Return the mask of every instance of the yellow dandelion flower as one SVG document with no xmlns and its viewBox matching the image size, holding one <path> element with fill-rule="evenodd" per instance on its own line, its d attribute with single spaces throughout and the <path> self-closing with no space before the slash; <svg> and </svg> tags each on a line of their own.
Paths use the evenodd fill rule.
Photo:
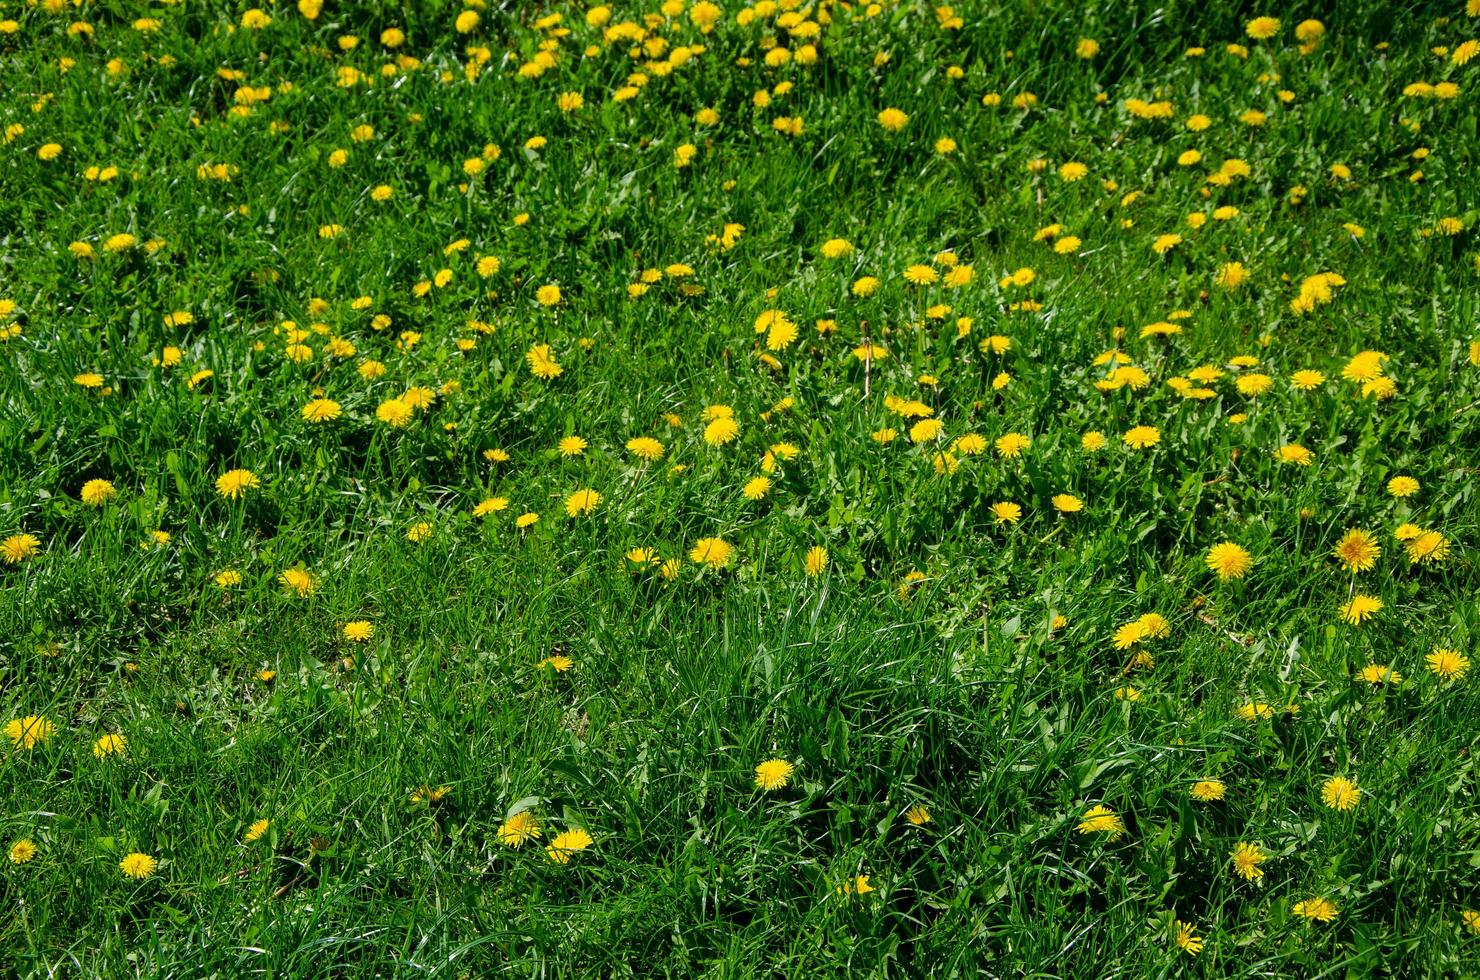
<svg viewBox="0 0 1480 980">
<path fill-rule="evenodd" d="M 153 857 L 140 852 L 132 852 L 123 858 L 119 865 L 120 869 L 125 876 L 139 880 L 150 878 L 156 871 L 159 863 L 157 859 Z"/>
<path fill-rule="evenodd" d="M 1191 798 L 1200 802 L 1208 802 L 1224 800 L 1226 791 L 1226 785 L 1221 780 L 1199 780 L 1192 785 L 1190 792 Z"/>
<path fill-rule="evenodd" d="M 1375 536 L 1369 532 L 1359 529 L 1348 529 L 1338 542 L 1332 553 L 1343 565 L 1348 572 L 1355 573 L 1371 571 L 1380 555 L 1381 549 Z"/>
<path fill-rule="evenodd" d="M 574 492 L 566 498 L 565 507 L 568 516 L 573 518 L 593 513 L 603 499 L 601 494 L 593 489 L 584 488 Z"/>
<path fill-rule="evenodd" d="M 563 832 L 555 836 L 546 847 L 546 854 L 551 861 L 557 864 L 564 865 L 569 863 L 573 855 L 590 847 L 594 842 L 590 834 L 583 829 L 571 829 Z"/>
<path fill-rule="evenodd" d="M 695 562 L 705 564 L 713 568 L 724 568 L 729 564 L 733 549 L 729 543 L 718 537 L 701 538 L 690 551 L 690 559 Z"/>
<path fill-rule="evenodd" d="M 1243 578 L 1253 565 L 1253 559 L 1247 550 L 1232 542 L 1223 542 L 1212 547 L 1205 556 L 1205 563 L 1209 570 L 1215 572 L 1221 581 Z"/>
<path fill-rule="evenodd" d="M 374 626 L 369 620 L 356 620 L 345 623 L 342 629 L 342 634 L 345 639 L 352 642 L 367 642 L 374 636 Z"/>
<path fill-rule="evenodd" d="M 1380 598 L 1363 594 L 1356 594 L 1350 601 L 1341 607 L 1341 616 L 1348 623 L 1354 625 L 1360 625 L 1384 608 L 1384 604 Z"/>
<path fill-rule="evenodd" d="M 499 842 L 508 847 L 517 848 L 529 841 L 538 839 L 542 834 L 542 829 L 535 814 L 529 810 L 523 810 L 511 816 L 501 824 L 497 834 Z"/>
<path fill-rule="evenodd" d="M 771 791 L 785 787 L 796 768 L 789 761 L 779 758 L 772 758 L 757 765 L 755 769 L 755 786 L 764 791 Z"/>
<path fill-rule="evenodd" d="M 1085 812 L 1076 828 L 1079 834 L 1104 833 L 1112 840 L 1119 838 L 1124 832 L 1124 825 L 1120 817 L 1111 809 L 1103 805 L 1096 805 Z"/>
<path fill-rule="evenodd" d="M 805 572 L 808 577 L 816 577 L 821 575 L 827 568 L 829 561 L 829 554 L 825 547 L 818 545 L 809 549 L 805 557 Z"/>
<path fill-rule="evenodd" d="M 1320 896 L 1295 903 L 1292 908 L 1293 914 L 1326 924 L 1338 917 L 1339 911 L 1338 907 L 1328 899 Z"/>
<path fill-rule="evenodd" d="M 1446 648 L 1437 648 L 1427 656 L 1426 660 L 1429 670 L 1442 679 L 1448 681 L 1462 680 L 1468 670 L 1470 663 L 1468 658 L 1458 651 Z"/>
<path fill-rule="evenodd" d="M 245 495 L 246 491 L 260 487 L 260 480 L 252 471 L 245 469 L 233 469 L 223 474 L 216 480 L 215 487 L 217 492 L 221 497 L 232 500 L 239 499 Z"/>
<path fill-rule="evenodd" d="M 1321 797 L 1325 807 L 1344 812 L 1354 809 L 1360 801 L 1362 792 L 1354 782 L 1342 776 L 1331 776 L 1322 784 Z"/>
<path fill-rule="evenodd" d="M 45 716 L 29 715 L 18 719 L 13 719 L 5 725 L 4 732 L 16 748 L 28 751 L 46 742 L 55 732 L 55 724 Z"/>
<path fill-rule="evenodd" d="M 1235 847 L 1232 853 L 1232 861 L 1235 874 L 1247 881 L 1253 881 L 1262 878 L 1265 873 L 1260 865 L 1268 860 L 1268 856 L 1261 848 L 1256 845 L 1245 842 L 1239 842 Z"/>
</svg>

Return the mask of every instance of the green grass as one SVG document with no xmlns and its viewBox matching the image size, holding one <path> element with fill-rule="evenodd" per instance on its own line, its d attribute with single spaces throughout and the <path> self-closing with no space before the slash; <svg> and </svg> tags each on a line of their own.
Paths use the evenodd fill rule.
<svg viewBox="0 0 1480 980">
<path fill-rule="evenodd" d="M 242 5 L 90 3 L 64 12 L 0 1 L 0 126 L 0 299 L 10 299 L 0 351 L 0 539 L 34 534 L 37 552 L 0 565 L 0 723 L 43 715 L 56 727 L 40 745 L 0 742 L 0 843 L 34 842 L 36 857 L 0 869 L 0 972 L 22 976 L 1320 976 L 1470 976 L 1480 973 L 1479 815 L 1473 677 L 1444 681 L 1425 662 L 1436 647 L 1476 655 L 1480 374 L 1476 69 L 1452 54 L 1480 30 L 1463 5 L 956 4 L 957 30 L 926 5 L 797 7 L 819 30 L 817 63 L 765 67 L 766 39 L 800 52 L 774 6 L 747 23 L 733 0 L 707 35 L 684 13 L 654 27 L 670 48 L 637 55 L 585 21 L 586 6 L 491 5 L 466 35 L 451 3 L 329 3 L 314 21 L 281 2 L 264 30 L 242 29 Z M 910 286 L 901 273 L 950 251 L 976 275 L 964 288 Z M 923 400 L 944 425 L 939 444 L 914 445 L 887 396 Z M 1342 369 L 1359 350 L 1382 350 L 1394 397 L 1368 396 Z M 1383 553 L 1354 578 L 1330 554 L 1347 528 L 1370 529 Z M 1405 521 L 1445 536 L 1444 560 L 1413 563 L 1394 534 Z M 419 385 L 438 395 L 402 429 L 376 420 L 381 403 Z M 1220 583 L 1203 556 L 1229 540 L 1255 559 L 1245 578 Z M 1147 387 L 1100 391 L 1112 348 L 1147 373 Z M 786 312 L 800 337 L 776 352 L 751 327 L 770 308 Z M 781 442 L 798 447 L 758 502 L 741 493 Z M 1118 651 L 1116 629 L 1155 611 L 1171 631 Z M 513 849 L 498 832 L 518 811 L 534 812 L 545 836 Z M 1293 311 L 1302 280 L 1339 273 L 1329 304 Z M 1350 813 L 1324 806 L 1321 785 L 1339 774 L 1363 791 Z M 1268 854 L 1259 882 L 1238 878 L 1229 857 L 1240 841 Z M 732 408 L 737 441 L 706 445 L 704 409 Z M 1184 398 L 1167 382 L 1218 365 L 1210 399 Z M 542 845 L 575 827 L 595 843 L 558 865 Z M 734 546 L 728 568 L 706 570 L 689 552 L 710 536 Z M 785 788 L 758 790 L 755 766 L 776 757 L 797 767 Z M 1354 591 L 1381 598 L 1383 610 L 1358 627 L 1340 615 Z M 390 26 L 420 64 L 381 75 Z M 241 467 L 261 480 L 239 500 L 217 494 L 217 478 Z M 1094 805 L 1113 808 L 1124 834 L 1076 832 Z M 1308 922 L 1293 905 L 1320 895 L 1340 908 L 1334 922 Z M 536 379 L 524 355 L 547 343 L 564 372 Z M 693 267 L 633 298 L 627 286 L 675 262 Z M 587 487 L 603 495 L 592 515 L 567 517 L 566 496 Z M 550 38 L 557 63 L 537 79 L 516 74 Z M 1082 243 L 1062 256 L 1035 234 L 1055 222 Z M 1326 24 L 1320 44 L 1302 54 L 1294 26 L 1311 15 Z M 637 547 L 678 562 L 672 579 L 625 557 Z M 664 458 L 645 464 L 624 447 L 637 435 L 661 439 Z M 1134 119 L 1133 99 L 1171 101 L 1172 119 Z M 1157 427 L 1160 443 L 1136 452 L 1120 437 L 1137 424 Z M 300 411 L 322 394 L 344 414 L 315 426 Z M 119 869 L 132 851 L 161 862 L 144 881 Z M 1251 172 L 1221 187 L 1206 178 L 1234 157 Z M 1033 440 L 1016 460 L 992 448 L 1009 431 Z M 93 478 L 118 489 L 101 508 L 80 499 Z M 1281 19 L 1271 41 L 1244 35 L 1256 15 Z M 1452 98 L 1404 94 L 1418 82 L 1457 84 Z M 1175 943 L 1179 919 L 1206 943 L 1194 957 Z M 1200 779 L 1224 781 L 1221 802 L 1190 798 Z M 1231 292 L 1216 277 L 1237 260 L 1251 277 Z M 315 576 L 309 596 L 279 580 L 292 567 Z M 910 114 L 897 135 L 875 121 L 886 106 Z M 867 338 L 889 352 L 866 366 L 850 352 Z M 1256 399 L 1235 387 L 1252 372 L 1274 379 Z M 1277 460 L 1285 444 L 1312 450 L 1308 468 Z M 1399 671 L 1400 684 L 1364 682 L 1369 664 Z M 304 364 L 284 356 L 297 328 L 312 352 Z M 640 69 L 650 77 L 629 102 L 612 97 Z M 1314 392 L 1289 384 L 1300 368 L 1327 376 Z M 708 241 L 731 222 L 745 227 L 732 249 Z M 1399 474 L 1421 483 L 1405 500 L 1384 489 Z M 659 9 L 616 5 L 609 27 Z M 107 732 L 127 739 L 120 755 L 94 755 Z M 969 433 L 986 439 L 979 456 L 950 449 Z M 995 502 L 1020 504 L 1021 521 L 998 523 Z M 805 574 L 814 545 L 829 551 L 822 575 Z M 1178 334 L 1139 336 L 1177 311 Z M 804 119 L 797 137 L 772 129 L 779 115 Z M 665 72 L 675 45 L 705 50 Z M 241 112 L 243 86 L 272 90 Z M 338 85 L 346 64 L 375 82 Z M 824 259 L 834 237 L 857 251 Z"/>
</svg>

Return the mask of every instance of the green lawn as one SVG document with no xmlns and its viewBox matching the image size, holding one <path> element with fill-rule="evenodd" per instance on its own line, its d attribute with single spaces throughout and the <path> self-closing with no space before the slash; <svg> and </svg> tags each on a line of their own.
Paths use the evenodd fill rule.
<svg viewBox="0 0 1480 980">
<path fill-rule="evenodd" d="M 1480 976 L 1480 805 L 1476 801 L 1480 383 L 1480 0 L 1427 4 L 966 3 L 485 3 L 0 1 L 0 847 L 0 974 L 37 977 L 950 976 Z"/>
</svg>

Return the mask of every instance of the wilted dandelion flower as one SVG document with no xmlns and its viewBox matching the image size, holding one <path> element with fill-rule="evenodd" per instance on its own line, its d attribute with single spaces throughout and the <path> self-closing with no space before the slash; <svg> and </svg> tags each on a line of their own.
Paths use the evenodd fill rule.
<svg viewBox="0 0 1480 980">
<path fill-rule="evenodd" d="M 1103 805 L 1095 805 L 1085 812 L 1076 828 L 1079 834 L 1104 833 L 1112 840 L 1119 838 L 1124 832 L 1124 825 L 1120 817 L 1111 809 Z"/>
<path fill-rule="evenodd" d="M 773 758 L 756 765 L 754 782 L 756 787 L 764 791 L 771 791 L 785 787 L 796 768 L 788 761 L 780 758 Z"/>
<path fill-rule="evenodd" d="M 1354 782 L 1342 776 L 1331 776 L 1322 784 L 1321 797 L 1325 807 L 1344 812 L 1354 809 L 1359 803 L 1362 793 Z"/>
</svg>

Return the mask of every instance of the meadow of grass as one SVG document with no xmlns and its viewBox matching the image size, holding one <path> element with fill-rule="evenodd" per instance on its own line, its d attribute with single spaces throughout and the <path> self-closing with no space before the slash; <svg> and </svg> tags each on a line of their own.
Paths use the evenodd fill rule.
<svg viewBox="0 0 1480 980">
<path fill-rule="evenodd" d="M 1375 976 L 1480 976 L 1480 847 L 1474 682 L 1480 516 L 1479 2 L 1294 4 L 697 2 L 163 2 L 0 0 L 0 847 L 0 973 L 21 976 Z"/>
</svg>

